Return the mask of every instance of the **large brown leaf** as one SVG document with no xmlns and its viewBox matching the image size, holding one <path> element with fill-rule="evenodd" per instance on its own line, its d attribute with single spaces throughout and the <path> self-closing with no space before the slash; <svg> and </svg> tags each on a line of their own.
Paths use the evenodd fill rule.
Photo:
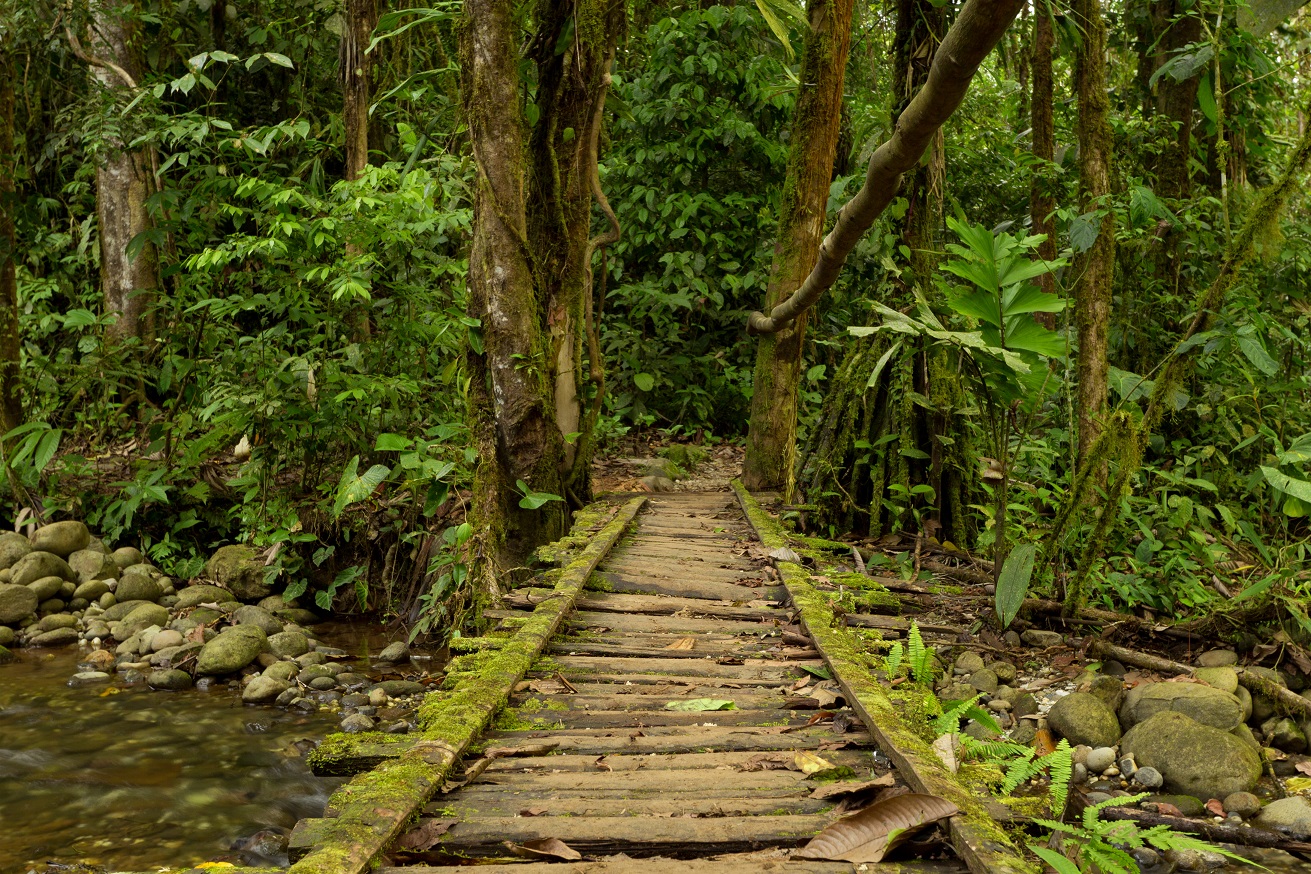
<svg viewBox="0 0 1311 874">
<path fill-rule="evenodd" d="M 920 829 L 960 812 L 954 804 L 936 796 L 917 794 L 904 794 L 880 802 L 831 824 L 794 855 L 800 858 L 847 861 L 856 865 L 878 863 L 896 845 Z"/>
<path fill-rule="evenodd" d="M 567 861 L 573 861 L 581 859 L 582 855 L 557 838 L 550 837 L 529 841 L 517 845 L 509 841 L 503 843 L 513 855 L 525 858 Z"/>
</svg>

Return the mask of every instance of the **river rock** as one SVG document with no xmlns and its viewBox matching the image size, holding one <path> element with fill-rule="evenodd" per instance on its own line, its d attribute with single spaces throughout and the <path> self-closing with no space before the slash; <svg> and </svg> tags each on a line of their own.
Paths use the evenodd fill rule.
<svg viewBox="0 0 1311 874">
<path fill-rule="evenodd" d="M 101 614 L 100 619 L 105 622 L 110 623 L 119 622 L 136 608 L 151 603 L 147 601 L 133 600 L 135 601 L 118 601 L 108 608 Z"/>
<path fill-rule="evenodd" d="M 265 581 L 265 565 L 256 559 L 254 550 L 246 546 L 231 545 L 222 547 L 214 554 L 206 565 L 205 576 L 230 591 L 240 601 L 257 601 L 272 594 L 271 588 Z"/>
<path fill-rule="evenodd" d="M 152 654 L 150 660 L 152 666 L 163 669 L 180 667 L 189 660 L 193 662 L 204 644 L 197 642 L 187 642 L 179 646 L 164 648 Z"/>
<path fill-rule="evenodd" d="M 358 713 L 354 713 L 345 717 L 340 724 L 342 731 L 348 733 L 356 733 L 369 731 L 373 730 L 375 725 L 374 720 L 367 716 Z"/>
<path fill-rule="evenodd" d="M 1135 770 L 1132 775 L 1131 779 L 1134 784 L 1146 790 L 1155 790 L 1161 788 L 1163 784 L 1163 776 L 1156 768 L 1150 767 L 1143 767 Z"/>
<path fill-rule="evenodd" d="M 985 668 L 970 675 L 968 683 L 972 688 L 978 692 L 988 695 L 995 693 L 999 685 L 998 678 L 994 672 Z"/>
<path fill-rule="evenodd" d="M 1218 666 L 1216 667 L 1206 667 L 1198 668 L 1194 673 L 1195 677 L 1210 686 L 1231 694 L 1236 694 L 1239 687 L 1237 672 L 1230 666 Z"/>
<path fill-rule="evenodd" d="M 39 602 L 36 593 L 24 585 L 0 584 L 0 625 L 17 625 L 30 615 L 36 612 Z"/>
<path fill-rule="evenodd" d="M 403 641 L 396 641 L 384 648 L 375 661 L 385 664 L 396 664 L 409 661 L 410 657 L 410 652 L 408 644 Z"/>
<path fill-rule="evenodd" d="M 59 598 L 52 598 L 47 600 L 40 602 L 38 606 L 38 612 L 42 615 L 61 612 L 67 607 L 66 602 Z"/>
<path fill-rule="evenodd" d="M 275 635 L 283 631 L 283 624 L 266 610 L 254 605 L 243 605 L 235 610 L 231 615 L 232 622 L 239 625 L 254 625 L 264 631 L 266 635 Z"/>
<path fill-rule="evenodd" d="M 987 663 L 986 668 L 993 671 L 1001 684 L 1011 684 L 1016 678 L 1017 674 L 1017 670 L 1014 665 L 1006 661 L 997 660 Z"/>
<path fill-rule="evenodd" d="M 76 628 L 78 621 L 77 617 L 67 614 L 54 614 L 42 618 L 37 624 L 36 629 L 40 632 L 44 632 L 66 628 Z"/>
<path fill-rule="evenodd" d="M 7 626 L 0 626 L 0 646 L 8 646 L 12 645 L 16 637 L 16 634 L 13 629 Z"/>
<path fill-rule="evenodd" d="M 33 551 L 19 559 L 11 568 L 11 584 L 24 586 L 46 577 L 55 576 L 74 582 L 78 580 L 77 575 L 61 557 L 42 551 Z"/>
<path fill-rule="evenodd" d="M 14 663 L 19 659 L 4 645 L 0 644 L 0 665 L 4 665 Z"/>
<path fill-rule="evenodd" d="M 138 549 L 134 547 L 122 547 L 113 551 L 110 555 L 111 559 L 120 570 L 143 563 L 145 560 L 143 553 Z"/>
<path fill-rule="evenodd" d="M 73 553 L 68 557 L 67 562 L 77 575 L 80 582 L 84 583 L 89 581 L 115 578 L 119 577 L 119 569 L 108 556 L 94 549 L 83 549 Z"/>
<path fill-rule="evenodd" d="M 177 609 L 184 609 L 192 608 L 204 603 L 212 603 L 217 604 L 234 601 L 234 595 L 227 590 L 214 585 L 202 584 L 196 584 L 182 589 L 178 594 Z"/>
<path fill-rule="evenodd" d="M 85 549 L 90 543 L 90 533 L 85 524 L 79 521 L 62 521 L 43 526 L 35 531 L 30 538 L 34 550 L 47 552 L 65 558 L 79 550 Z"/>
<path fill-rule="evenodd" d="M 108 584 L 103 580 L 97 579 L 82 583 L 75 590 L 74 595 L 74 599 L 83 599 L 89 602 L 94 601 L 98 601 L 101 596 L 109 592 Z"/>
<path fill-rule="evenodd" d="M 377 689 L 394 698 L 426 692 L 426 687 L 417 682 L 404 680 L 387 680 L 374 685 L 370 690 Z"/>
<path fill-rule="evenodd" d="M 272 653 L 283 658 L 295 658 L 304 654 L 309 651 L 309 642 L 307 636 L 301 632 L 295 631 L 283 631 L 269 636 L 268 643 Z"/>
<path fill-rule="evenodd" d="M 323 618 L 309 610 L 301 608 L 286 608 L 274 611 L 274 615 L 286 623 L 302 626 L 310 626 L 322 622 Z"/>
<path fill-rule="evenodd" d="M 0 569 L 9 569 L 20 559 L 32 551 L 32 547 L 28 539 L 21 534 L 14 532 L 0 533 Z"/>
<path fill-rule="evenodd" d="M 26 585 L 37 595 L 38 601 L 46 601 L 58 596 L 65 581 L 59 576 L 46 576 Z"/>
<path fill-rule="evenodd" d="M 1021 640 L 1029 646 L 1037 648 L 1047 648 L 1060 645 L 1063 641 L 1062 636 L 1056 632 L 1037 629 L 1030 629 L 1021 634 Z"/>
<path fill-rule="evenodd" d="M 961 675 L 969 675 L 985 667 L 984 660 L 978 653 L 967 650 L 957 657 L 954 666 L 957 673 Z"/>
<path fill-rule="evenodd" d="M 119 629 L 115 633 L 115 637 L 121 640 L 153 625 L 161 628 L 167 625 L 169 618 L 168 610 L 161 606 L 149 603 L 143 603 L 130 612 L 121 620 Z"/>
<path fill-rule="evenodd" d="M 1118 711 L 1122 703 L 1124 695 L 1124 684 L 1119 678 L 1102 674 L 1095 674 L 1079 685 L 1079 691 L 1086 692 L 1102 700 L 1110 709 L 1113 713 Z"/>
<path fill-rule="evenodd" d="M 69 680 L 67 685 L 74 687 L 96 685 L 111 681 L 112 679 L 111 675 L 105 672 L 97 671 L 87 671 L 74 674 Z"/>
<path fill-rule="evenodd" d="M 29 645 L 39 647 L 46 647 L 63 646 L 78 643 L 79 635 L 75 628 L 58 628 L 53 630 L 38 634 L 29 640 Z"/>
<path fill-rule="evenodd" d="M 114 591 L 116 597 L 119 601 L 132 600 L 147 601 L 155 604 L 163 595 L 163 586 L 147 572 L 137 570 L 140 566 L 135 566 L 120 577 L 118 584 Z"/>
<path fill-rule="evenodd" d="M 1311 835 L 1311 800 L 1304 796 L 1292 796 L 1273 801 L 1266 805 L 1255 818 L 1254 822 L 1261 827 L 1285 832 L 1298 839 L 1304 840 Z"/>
<path fill-rule="evenodd" d="M 1111 747 L 1121 738 L 1120 726 L 1113 711 L 1100 697 L 1086 692 L 1074 692 L 1058 700 L 1051 708 L 1047 716 L 1049 725 L 1072 744 L 1084 744 L 1094 747 Z"/>
<path fill-rule="evenodd" d="M 1307 748 L 1307 737 L 1292 718 L 1284 717 L 1273 717 L 1264 722 L 1261 726 L 1262 731 L 1269 745 L 1286 752 L 1295 753 L 1303 753 Z"/>
<path fill-rule="evenodd" d="M 1122 753 L 1133 755 L 1140 767 L 1152 767 L 1160 772 L 1169 791 L 1204 798 L 1223 797 L 1234 792 L 1251 791 L 1262 773 L 1260 755 L 1240 739 L 1215 727 L 1198 723 L 1182 712 L 1164 710 L 1137 724 L 1126 733 L 1121 741 Z"/>
<path fill-rule="evenodd" d="M 169 691 L 180 691 L 188 689 L 194 684 L 192 678 L 187 672 L 176 669 L 162 669 L 153 671 L 147 676 L 147 683 L 153 689 Z"/>
<path fill-rule="evenodd" d="M 153 635 L 150 641 L 150 650 L 155 653 L 168 649 L 182 646 L 184 642 L 183 636 L 180 632 L 170 629 L 165 629 L 159 631 Z"/>
<path fill-rule="evenodd" d="M 1116 756 L 1114 748 L 1109 747 L 1099 747 L 1088 750 L 1084 753 L 1084 762 L 1089 772 L 1098 775 L 1115 763 Z"/>
<path fill-rule="evenodd" d="M 1277 712 L 1277 708 L 1273 700 L 1264 695 L 1258 694 L 1253 694 L 1250 721 L 1256 724 L 1262 723 Z M 1284 676 L 1277 670 L 1261 667 L 1248 667 L 1244 669 L 1282 687 L 1287 688 L 1287 682 Z"/>
<path fill-rule="evenodd" d="M 285 661 L 276 663 L 268 667 L 263 671 L 262 676 L 275 679 L 289 682 L 296 678 L 298 672 L 297 667 L 294 662 Z"/>
<path fill-rule="evenodd" d="M 1232 650 L 1219 649 L 1205 652 L 1197 657 L 1196 664 L 1201 667 L 1208 668 L 1234 666 L 1238 664 L 1238 655 Z"/>
<path fill-rule="evenodd" d="M 236 672 L 253 662 L 265 645 L 267 638 L 263 631 L 255 626 L 232 626 L 204 645 L 197 660 L 196 673 L 207 675 L 218 675 Z"/>
<path fill-rule="evenodd" d="M 253 704 L 263 704 L 272 702 L 292 685 L 289 681 L 260 675 L 254 678 L 245 688 L 242 693 L 243 702 Z"/>
<path fill-rule="evenodd" d="M 1183 713 L 1194 721 L 1227 732 L 1242 723 L 1242 707 L 1235 696 L 1212 687 L 1193 683 L 1147 683 L 1129 691 L 1120 710 L 1121 725 L 1131 727 L 1145 721 L 1157 713 L 1168 711 Z"/>
<path fill-rule="evenodd" d="M 1230 794 L 1223 799 L 1223 806 L 1227 814 L 1240 816 L 1244 819 L 1248 819 L 1260 812 L 1263 805 L 1257 796 L 1249 792 L 1239 792 Z"/>
<path fill-rule="evenodd" d="M 96 649 L 87 653 L 79 662 L 79 667 L 88 670 L 95 670 L 109 672 L 114 670 L 116 659 L 108 650 Z"/>
</svg>

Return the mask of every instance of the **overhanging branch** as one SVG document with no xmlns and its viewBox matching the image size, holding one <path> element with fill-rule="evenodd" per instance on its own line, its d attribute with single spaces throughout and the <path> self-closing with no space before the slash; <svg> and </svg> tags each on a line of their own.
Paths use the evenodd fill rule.
<svg viewBox="0 0 1311 874">
<path fill-rule="evenodd" d="M 847 256 L 897 193 L 902 175 L 917 164 L 934 135 L 960 105 L 980 64 L 996 45 L 1021 8 L 1025 0 L 969 0 L 935 54 L 928 80 L 898 119 L 893 134 L 871 157 L 863 186 L 841 210 L 834 227 L 822 242 L 816 265 L 798 289 L 789 298 L 773 308 L 769 315 L 753 311 L 748 320 L 749 334 L 777 333 L 812 305 L 835 283 Z"/>
</svg>

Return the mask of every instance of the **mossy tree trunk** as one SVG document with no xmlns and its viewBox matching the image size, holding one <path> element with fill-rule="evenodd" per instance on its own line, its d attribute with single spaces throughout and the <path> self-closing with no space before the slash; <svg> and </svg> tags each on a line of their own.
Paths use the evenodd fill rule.
<svg viewBox="0 0 1311 874">
<path fill-rule="evenodd" d="M 1109 200 L 1111 185 L 1111 137 L 1106 72 L 1107 36 L 1101 0 L 1075 0 L 1072 8 L 1076 24 L 1083 35 L 1076 52 L 1077 128 L 1080 179 L 1079 208 L 1082 214 L 1097 212 L 1101 214 L 1095 242 L 1075 260 L 1075 315 L 1079 342 L 1077 368 L 1078 459 L 1082 462 L 1101 431 L 1107 404 L 1109 331 L 1116 244 L 1115 218 Z"/>
<path fill-rule="evenodd" d="M 466 0 L 461 42 L 464 105 L 478 174 L 468 282 L 470 315 L 482 322 L 469 347 L 471 421 L 478 455 L 471 517 L 476 529 L 475 586 L 494 599 L 499 595 L 497 575 L 522 565 L 533 548 L 565 533 L 570 509 L 565 501 L 550 501 L 536 508 L 520 506 L 522 482 L 535 493 L 588 498 L 587 458 L 570 450 L 582 402 L 579 380 L 585 312 L 595 159 L 593 128 L 603 118 L 596 103 L 605 99 L 609 67 L 626 11 L 622 3 L 607 4 L 597 0 L 545 0 L 534 8 L 532 36 L 526 47 L 519 44 L 520 25 L 513 0 Z M 519 98 L 531 86 L 540 117 L 529 130 Z M 528 85 L 520 76 L 521 56 L 536 67 Z"/>
<path fill-rule="evenodd" d="M 813 0 L 809 7 L 809 26 L 804 45 L 800 86 L 791 129 L 791 142 L 770 279 L 766 294 L 766 311 L 787 298 L 804 280 L 816 258 L 823 232 L 826 208 L 841 129 L 843 83 L 851 36 L 852 0 Z M 743 473 L 743 483 L 752 490 L 782 488 L 790 495 L 795 485 L 797 398 L 801 375 L 806 319 L 804 314 L 780 332 L 762 337 L 757 349 L 750 420 Z"/>
<path fill-rule="evenodd" d="M 344 158 L 344 179 L 353 182 L 361 176 L 369 162 L 369 110 L 372 58 L 367 51 L 378 16 L 377 0 L 344 0 L 345 24 L 340 47 L 340 70 L 343 98 Z M 353 315 L 352 331 L 356 340 L 367 338 L 372 329 L 366 300 L 359 303 L 360 310 Z M 363 253 L 357 243 L 348 241 L 345 248 L 348 258 L 357 258 Z"/>
<path fill-rule="evenodd" d="M 100 144 L 96 176 L 97 213 L 100 236 L 101 278 L 105 311 L 118 317 L 108 331 L 110 339 L 148 342 L 154 335 L 154 304 L 160 281 L 155 248 L 149 241 L 129 253 L 129 244 L 153 227 L 146 203 L 154 187 L 150 154 L 143 148 L 132 149 L 116 134 Z M 136 14 L 136 7 L 99 0 L 92 5 L 92 19 L 85 58 L 89 63 L 94 86 L 114 94 L 114 102 L 126 102 L 140 81 L 141 69 L 136 29 L 130 17 Z"/>
<path fill-rule="evenodd" d="M 1033 24 L 1034 32 L 1032 44 L 1030 118 L 1032 153 L 1041 163 L 1032 178 L 1030 194 L 1031 223 L 1034 234 L 1044 234 L 1048 238 L 1039 246 L 1038 253 L 1044 261 L 1054 261 L 1057 256 L 1054 219 L 1055 202 L 1052 163 L 1054 159 L 1053 74 L 1054 31 L 1051 9 L 1045 4 L 1039 4 L 1035 9 Z M 1040 286 L 1045 293 L 1056 294 L 1055 275 L 1049 272 L 1039 278 Z M 1034 313 L 1035 320 L 1049 329 L 1055 329 L 1055 313 Z"/>
<path fill-rule="evenodd" d="M 23 423 L 23 415 L 19 385 L 20 347 L 19 342 L 16 274 L 16 231 L 15 226 L 17 157 L 15 153 L 14 116 L 15 97 L 13 86 L 15 72 L 8 38 L 0 36 L 0 433 L 8 432 Z"/>
</svg>

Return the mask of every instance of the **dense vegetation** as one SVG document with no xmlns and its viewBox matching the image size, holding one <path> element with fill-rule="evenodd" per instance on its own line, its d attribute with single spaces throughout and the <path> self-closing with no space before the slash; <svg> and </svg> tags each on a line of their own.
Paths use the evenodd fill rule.
<svg viewBox="0 0 1311 874">
<path fill-rule="evenodd" d="M 819 15 L 849 15 L 850 41 L 827 204 L 829 221 L 860 186 L 868 163 L 926 77 L 935 47 L 960 10 L 949 3 L 813 3 L 652 4 L 440 2 L 420 7 L 313 0 L 37 4 L 0 0 L 0 329 L 7 510 L 82 517 L 113 540 L 136 541 L 169 573 L 195 575 L 215 544 L 241 540 L 269 549 L 291 588 L 443 628 L 489 585 L 465 565 L 515 561 L 590 498 L 589 462 L 627 438 L 711 442 L 746 439 L 759 340 L 744 331 L 747 313 L 763 308 L 790 199 L 790 148 L 811 118 L 799 110 Z M 1311 503 L 1311 411 L 1305 404 L 1311 349 L 1311 214 L 1303 197 L 1311 47 L 1306 16 L 1205 0 L 1027 5 L 977 72 L 962 103 L 809 315 L 794 398 L 796 450 L 783 480 L 804 523 L 823 534 L 930 536 L 1002 563 L 1016 543 L 1038 558 L 1033 584 L 1082 602 L 1169 614 L 1215 611 L 1234 593 L 1310 635 L 1304 566 Z M 519 269 L 546 311 L 503 313 L 486 279 Z M 498 68 L 471 47 L 505 14 L 514 53 Z M 524 385 L 527 414 L 511 423 L 500 408 L 499 361 Z M 621 234 L 616 242 L 590 176 L 589 152 Z M 492 322 L 526 318 L 517 340 Z"/>
</svg>

